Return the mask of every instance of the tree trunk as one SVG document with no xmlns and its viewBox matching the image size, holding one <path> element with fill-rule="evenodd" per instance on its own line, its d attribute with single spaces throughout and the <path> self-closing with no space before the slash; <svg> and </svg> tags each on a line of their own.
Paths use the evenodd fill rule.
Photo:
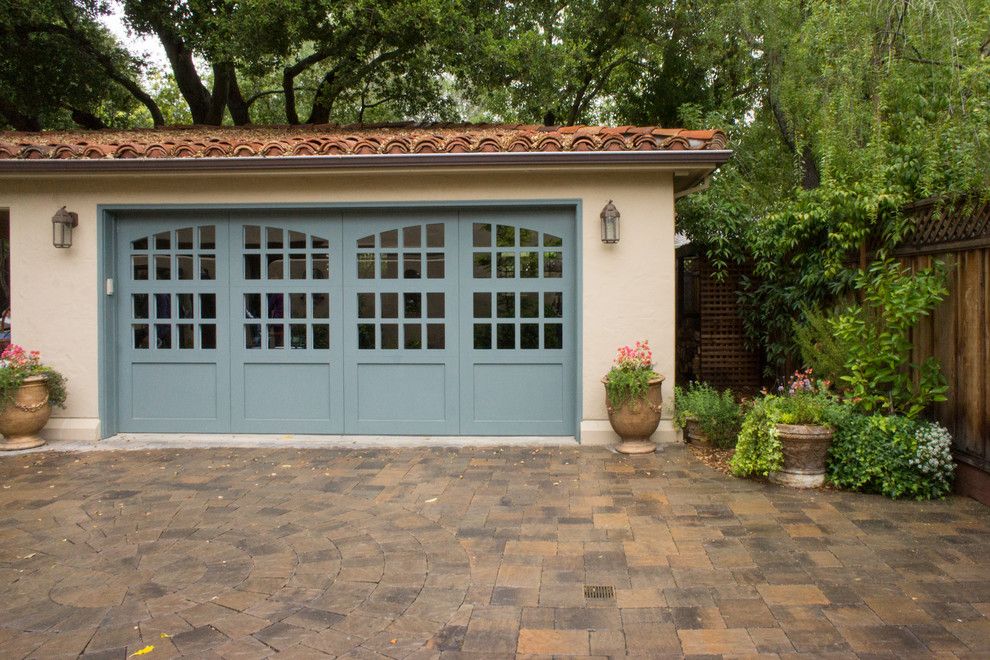
<svg viewBox="0 0 990 660">
<path fill-rule="evenodd" d="M 234 124 L 239 126 L 246 125 L 251 123 L 250 110 L 250 105 L 243 97 L 238 83 L 236 70 L 232 64 L 229 64 L 230 69 L 227 104 Z"/>
<path fill-rule="evenodd" d="M 313 105 L 307 124 L 324 124 L 328 123 L 332 109 L 336 96 L 336 91 L 334 88 L 334 83 L 336 76 L 335 70 L 330 70 L 321 81 L 314 96 Z"/>
<path fill-rule="evenodd" d="M 107 125 L 98 117 L 87 111 L 76 108 L 70 108 L 72 120 L 78 125 L 83 128 L 97 130 L 107 128 Z"/>
<path fill-rule="evenodd" d="M 155 25 L 155 31 L 162 44 L 170 63 L 178 88 L 189 106 L 192 119 L 194 124 L 208 124 L 211 117 L 210 109 L 211 101 L 210 94 L 203 84 L 194 64 L 192 53 L 186 46 L 181 38 L 173 34 L 165 26 Z M 216 89 L 216 80 L 214 85 Z"/>
<path fill-rule="evenodd" d="M 283 77 L 282 84 L 285 101 L 286 120 L 289 124 L 296 125 L 300 123 L 296 102 L 294 82 L 296 77 L 301 73 L 312 66 L 328 58 L 331 54 L 326 51 L 317 51 L 312 54 L 290 66 L 283 69 Z"/>
</svg>

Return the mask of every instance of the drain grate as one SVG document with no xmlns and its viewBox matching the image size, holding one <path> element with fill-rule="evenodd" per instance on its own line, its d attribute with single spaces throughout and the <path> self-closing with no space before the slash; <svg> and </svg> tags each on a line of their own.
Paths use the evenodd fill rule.
<svg viewBox="0 0 990 660">
<path fill-rule="evenodd" d="M 584 585 L 584 597 L 590 599 L 605 599 L 614 598 L 614 587 L 605 585 Z"/>
</svg>

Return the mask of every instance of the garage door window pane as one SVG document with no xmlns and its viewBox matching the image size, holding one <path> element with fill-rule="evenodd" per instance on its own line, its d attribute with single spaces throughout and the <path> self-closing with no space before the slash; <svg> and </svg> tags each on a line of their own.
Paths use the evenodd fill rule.
<svg viewBox="0 0 990 660">
<path fill-rule="evenodd" d="M 306 279 L 306 254 L 291 254 L 289 258 L 290 262 L 290 279 Z"/>
<path fill-rule="evenodd" d="M 543 275 L 547 278 L 562 278 L 562 269 L 561 252 L 546 252 L 544 255 L 544 268 Z"/>
<path fill-rule="evenodd" d="M 544 318 L 562 318 L 562 292 L 544 292 Z"/>
<path fill-rule="evenodd" d="M 253 293 L 251 294 L 245 294 L 245 318 L 252 319 L 259 319 L 261 316 L 261 294 Z"/>
<path fill-rule="evenodd" d="M 539 292 L 523 292 L 519 294 L 520 298 L 520 316 L 524 318 L 539 318 Z"/>
<path fill-rule="evenodd" d="M 562 349 L 562 324 L 551 323 L 544 326 L 544 349 Z"/>
<path fill-rule="evenodd" d="M 294 319 L 303 319 L 307 317 L 306 293 L 293 293 L 289 294 L 290 300 L 290 316 Z"/>
<path fill-rule="evenodd" d="M 358 279 L 374 279 L 375 275 L 375 255 L 370 253 L 358 254 L 357 269 L 357 275 Z"/>
<path fill-rule="evenodd" d="M 398 293 L 382 293 L 380 298 L 381 306 L 381 318 L 398 318 Z"/>
<path fill-rule="evenodd" d="M 501 323 L 497 325 L 497 347 L 500 349 L 515 349 L 515 324 L 505 324 Z"/>
<path fill-rule="evenodd" d="M 358 349 L 375 349 L 375 324 L 358 324 Z"/>
<path fill-rule="evenodd" d="M 200 324 L 201 346 L 202 349 L 216 349 L 216 324 Z"/>
<path fill-rule="evenodd" d="M 398 247 L 398 229 L 386 231 L 381 233 L 381 248 L 394 248 Z"/>
<path fill-rule="evenodd" d="M 159 319 L 171 319 L 171 294 L 155 294 L 156 318 Z"/>
<path fill-rule="evenodd" d="M 500 225 L 497 228 L 496 241 L 497 247 L 513 247 L 516 245 L 515 240 L 515 227 Z"/>
<path fill-rule="evenodd" d="M 474 318 L 491 318 L 492 314 L 491 301 L 491 292 L 475 292 L 473 295 L 473 314 Z"/>
<path fill-rule="evenodd" d="M 169 250 L 171 246 L 170 236 L 170 232 L 162 232 L 155 235 L 155 249 L 160 250 Z"/>
<path fill-rule="evenodd" d="M 244 255 L 244 278 L 247 280 L 259 280 L 261 277 L 261 259 L 260 255 L 254 254 Z"/>
<path fill-rule="evenodd" d="M 473 247 L 491 247 L 491 224 L 474 223 L 473 228 Z"/>
<path fill-rule="evenodd" d="M 195 348 L 195 326 L 191 324 L 177 324 L 178 336 L 178 345 L 179 349 L 191 349 Z"/>
<path fill-rule="evenodd" d="M 432 323 L 427 325 L 427 348 L 431 350 L 441 350 L 445 348 L 445 325 Z"/>
<path fill-rule="evenodd" d="M 244 226 L 244 247 L 247 249 L 252 249 L 256 250 L 261 248 L 261 236 L 260 227 L 256 226 Z"/>
<path fill-rule="evenodd" d="M 192 255 L 177 255 L 177 275 L 179 280 L 190 280 L 194 279 L 194 259 Z"/>
<path fill-rule="evenodd" d="M 381 256 L 381 278 L 386 279 L 398 279 L 398 253 L 383 253 Z"/>
<path fill-rule="evenodd" d="M 538 232 L 534 230 L 524 228 L 520 228 L 519 234 L 520 242 L 520 246 L 525 247 L 534 247 L 538 245 Z"/>
<path fill-rule="evenodd" d="M 312 258 L 312 279 L 329 279 L 329 258 L 327 254 L 314 254 Z"/>
<path fill-rule="evenodd" d="M 194 295 L 190 293 L 181 293 L 177 295 L 178 318 L 183 319 L 190 319 L 194 318 Z"/>
<path fill-rule="evenodd" d="M 212 319 L 216 318 L 216 298 L 215 294 L 209 293 L 204 294 L 200 294 L 200 317 L 204 319 Z"/>
<path fill-rule="evenodd" d="M 137 240 L 132 241 L 132 250 L 148 250 L 148 241 L 147 237 L 136 239 Z"/>
<path fill-rule="evenodd" d="M 269 293 L 267 296 L 267 318 L 272 319 L 279 319 L 284 318 L 284 301 L 283 294 L 279 293 Z"/>
<path fill-rule="evenodd" d="M 511 318 L 515 317 L 515 294 L 512 292 L 498 292 L 496 295 L 497 317 L 501 318 Z"/>
<path fill-rule="evenodd" d="M 436 293 L 432 292 L 427 294 L 427 316 L 430 318 L 444 318 L 445 314 L 445 298 L 443 293 Z"/>
<path fill-rule="evenodd" d="M 358 303 L 358 318 L 375 318 L 375 293 L 357 293 Z"/>
<path fill-rule="evenodd" d="M 292 324 L 290 327 L 290 333 L 291 349 L 306 349 L 307 345 L 307 326 L 304 324 Z"/>
<path fill-rule="evenodd" d="M 133 315 L 135 319 L 145 319 L 149 318 L 149 302 L 147 294 L 135 294 L 132 296 L 133 306 Z"/>
<path fill-rule="evenodd" d="M 268 344 L 268 349 L 281 349 L 285 347 L 284 327 L 280 324 L 270 324 L 267 326 Z"/>
<path fill-rule="evenodd" d="M 329 324 L 313 324 L 313 348 L 322 350 L 324 349 L 328 349 L 330 345 L 329 328 Z"/>
<path fill-rule="evenodd" d="M 403 277 L 406 279 L 420 279 L 422 276 L 422 255 L 419 253 L 404 253 L 403 258 Z"/>
<path fill-rule="evenodd" d="M 398 335 L 399 333 L 399 328 L 398 324 L 389 323 L 380 325 L 381 333 L 381 348 L 390 350 L 394 349 L 398 349 L 399 343 Z"/>
<path fill-rule="evenodd" d="M 444 247 L 444 225 L 440 223 L 426 225 L 427 247 Z"/>
<path fill-rule="evenodd" d="M 163 324 L 156 324 L 155 328 L 156 336 L 156 347 L 159 349 L 170 349 L 172 344 L 171 339 L 171 325 Z"/>
<path fill-rule="evenodd" d="M 280 254 L 269 254 L 267 257 L 267 277 L 271 280 L 279 280 L 283 279 L 284 271 L 284 257 Z"/>
<path fill-rule="evenodd" d="M 133 324 L 134 349 L 149 349 L 149 326 L 146 324 Z"/>
<path fill-rule="evenodd" d="M 545 247 L 558 247 L 562 246 L 562 240 L 560 237 L 549 234 L 544 234 L 544 239 L 543 243 Z"/>
<path fill-rule="evenodd" d="M 539 325 L 534 323 L 524 323 L 520 325 L 520 347 L 523 349 L 539 349 Z"/>
<path fill-rule="evenodd" d="M 145 255 L 134 255 L 132 258 L 132 264 L 133 280 L 148 280 L 149 276 L 148 257 Z"/>
<path fill-rule="evenodd" d="M 473 274 L 474 278 L 491 278 L 491 255 L 488 253 L 474 253 L 474 261 Z"/>
<path fill-rule="evenodd" d="M 491 348 L 492 340 L 492 330 L 490 324 L 474 324 L 473 330 L 474 348 L 477 350 L 485 350 Z"/>
<path fill-rule="evenodd" d="M 245 347 L 248 349 L 261 349 L 261 326 L 258 324 L 248 324 L 244 326 L 245 328 Z"/>
<path fill-rule="evenodd" d="M 405 349 L 422 349 L 422 329 L 420 324 L 404 324 L 403 329 L 403 344 Z"/>
<path fill-rule="evenodd" d="M 431 279 L 442 279 L 445 275 L 444 253 L 427 253 L 427 277 Z"/>
<path fill-rule="evenodd" d="M 420 293 L 403 293 L 404 303 L 404 318 L 421 318 L 422 314 L 422 298 Z"/>
<path fill-rule="evenodd" d="M 214 250 L 216 247 L 215 234 L 216 234 L 214 226 L 210 225 L 211 226 L 203 226 L 199 228 L 200 249 L 205 250 Z"/>
<path fill-rule="evenodd" d="M 268 249 L 277 249 L 279 250 L 283 248 L 283 230 L 272 227 L 267 227 L 267 245 Z"/>
<path fill-rule="evenodd" d="M 520 276 L 524 278 L 537 278 L 539 275 L 539 258 L 537 252 L 521 252 L 519 256 L 520 262 Z"/>
<path fill-rule="evenodd" d="M 155 260 L 156 280 L 167 280 L 171 279 L 171 259 L 169 256 L 161 255 L 156 255 Z"/>
<path fill-rule="evenodd" d="M 304 249 L 307 247 L 306 236 L 304 233 L 295 231 L 289 231 L 289 249 Z"/>
<path fill-rule="evenodd" d="M 200 280 L 216 280 L 216 260 L 214 256 L 200 256 Z"/>
<path fill-rule="evenodd" d="M 177 230 L 176 235 L 177 249 L 182 250 L 194 250 L 194 245 L 193 243 L 194 239 L 193 230 L 191 227 Z"/>
<path fill-rule="evenodd" d="M 421 245 L 421 241 L 422 229 L 420 225 L 416 225 L 403 228 L 403 246 L 407 248 L 419 248 Z"/>
<path fill-rule="evenodd" d="M 515 277 L 515 253 L 509 252 L 498 252 L 497 278 L 511 278 Z"/>
<path fill-rule="evenodd" d="M 318 294 L 312 294 L 313 316 L 315 318 L 329 318 L 329 294 L 316 293 Z"/>
</svg>

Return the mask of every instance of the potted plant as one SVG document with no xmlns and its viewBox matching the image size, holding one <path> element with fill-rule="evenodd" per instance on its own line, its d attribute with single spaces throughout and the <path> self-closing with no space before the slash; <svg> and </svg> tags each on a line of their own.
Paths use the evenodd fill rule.
<svg viewBox="0 0 990 660">
<path fill-rule="evenodd" d="M 36 447 L 46 443 L 36 435 L 46 424 L 50 416 L 52 405 L 64 407 L 66 392 L 62 375 L 50 367 L 43 365 L 38 351 L 26 352 L 22 347 L 11 344 L 0 355 L 0 432 L 3 436 L 0 446 L 0 450 L 15 450 Z"/>
<path fill-rule="evenodd" d="M 684 430 L 687 441 L 703 445 L 713 445 L 725 449 L 733 447 L 738 436 L 741 418 L 740 408 L 729 389 L 721 393 L 705 383 L 692 383 L 686 388 L 675 387 L 675 424 Z"/>
<path fill-rule="evenodd" d="M 621 440 L 616 448 L 620 453 L 631 454 L 649 453 L 656 450 L 656 444 L 649 439 L 659 426 L 662 410 L 662 400 L 661 387 L 664 377 L 653 370 L 652 353 L 647 340 L 631 346 L 621 347 L 610 371 L 602 380 L 606 391 L 606 405 L 611 426 Z"/>
<path fill-rule="evenodd" d="M 735 453 L 730 462 L 733 473 L 738 476 L 763 475 L 780 484 L 802 488 L 820 487 L 824 482 L 828 450 L 834 434 L 834 427 L 831 422 L 838 404 L 827 392 L 828 381 L 814 381 L 811 369 L 804 372 L 795 372 L 786 389 L 781 387 L 777 395 L 768 394 L 756 400 L 744 418 Z"/>
</svg>

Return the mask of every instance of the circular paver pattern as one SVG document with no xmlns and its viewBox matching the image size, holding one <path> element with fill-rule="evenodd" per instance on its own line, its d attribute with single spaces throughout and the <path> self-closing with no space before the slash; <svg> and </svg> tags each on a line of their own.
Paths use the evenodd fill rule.
<svg viewBox="0 0 990 660">
<path fill-rule="evenodd" d="M 232 503 L 206 488 L 164 496 L 161 492 L 109 491 L 77 501 L 58 501 L 24 513 L 15 533 L 2 546 L 38 548 L 28 557 L 11 557 L 0 578 L 12 585 L 0 634 L 22 637 L 24 653 L 39 657 L 140 648 L 145 645 L 192 656 L 214 651 L 260 655 L 302 645 L 298 650 L 333 654 L 373 651 L 399 657 L 422 647 L 443 628 L 463 602 L 471 580 L 468 558 L 452 534 L 430 520 L 397 506 L 331 492 L 293 500 L 293 509 L 244 494 Z"/>
</svg>

